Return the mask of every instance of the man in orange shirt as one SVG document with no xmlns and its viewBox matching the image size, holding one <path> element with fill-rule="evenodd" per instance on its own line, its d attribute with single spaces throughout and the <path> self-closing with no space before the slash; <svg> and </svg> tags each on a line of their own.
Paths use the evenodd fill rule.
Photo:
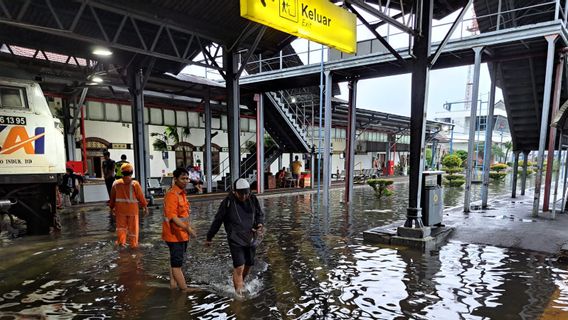
<svg viewBox="0 0 568 320">
<path fill-rule="evenodd" d="M 135 248 L 138 246 L 139 226 L 139 203 L 143 208 L 144 215 L 147 215 L 147 202 L 143 194 L 142 188 L 138 182 L 132 179 L 133 171 L 133 166 L 129 163 L 124 163 L 121 167 L 122 178 L 115 181 L 112 187 L 109 205 L 116 220 L 117 245 L 122 246 L 126 246 L 126 239 L 128 235 L 131 248 Z"/>
<path fill-rule="evenodd" d="M 181 167 L 173 171 L 174 180 L 174 184 L 166 194 L 164 198 L 164 218 L 162 226 L 162 238 L 169 247 L 170 255 L 170 288 L 174 289 L 178 288 L 184 291 L 189 291 L 181 268 L 182 266 L 190 235 L 195 237 L 196 235 L 189 222 L 190 206 L 187 198 L 185 189 L 189 181 L 189 174 L 187 169 Z"/>
</svg>

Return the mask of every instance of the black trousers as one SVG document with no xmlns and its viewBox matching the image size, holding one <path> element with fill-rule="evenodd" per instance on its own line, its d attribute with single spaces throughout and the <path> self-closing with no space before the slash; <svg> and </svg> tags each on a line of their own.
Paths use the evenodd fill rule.
<svg viewBox="0 0 568 320">
<path fill-rule="evenodd" d="M 110 197 L 112 186 L 115 180 L 115 177 L 111 177 L 109 178 L 105 178 L 105 182 L 108 194 L 110 200 Z"/>
</svg>

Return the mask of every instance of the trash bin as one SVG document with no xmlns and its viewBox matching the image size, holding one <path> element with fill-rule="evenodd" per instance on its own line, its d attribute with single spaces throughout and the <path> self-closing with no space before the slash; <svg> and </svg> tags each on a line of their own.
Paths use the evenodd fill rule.
<svg viewBox="0 0 568 320">
<path fill-rule="evenodd" d="M 442 224 L 444 203 L 443 200 L 443 196 L 442 177 L 443 171 L 424 171 L 423 174 L 422 192 L 421 196 L 422 218 L 424 226 L 438 226 Z"/>
</svg>

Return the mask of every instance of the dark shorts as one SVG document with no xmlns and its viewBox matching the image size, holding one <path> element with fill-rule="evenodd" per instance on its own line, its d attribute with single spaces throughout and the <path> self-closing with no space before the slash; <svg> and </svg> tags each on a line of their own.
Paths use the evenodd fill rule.
<svg viewBox="0 0 568 320">
<path fill-rule="evenodd" d="M 299 179 L 299 176 L 301 175 L 292 173 L 292 178 L 295 179 Z"/>
<path fill-rule="evenodd" d="M 252 247 L 243 247 L 236 245 L 229 244 L 229 246 L 234 268 L 244 265 L 249 266 L 253 266 L 254 264 L 255 252 L 256 254 L 256 248 Z"/>
<path fill-rule="evenodd" d="M 187 249 L 188 242 L 186 241 L 184 242 L 166 242 L 169 248 L 170 254 L 170 266 L 173 268 L 181 268 L 184 260 L 184 256 Z"/>
</svg>

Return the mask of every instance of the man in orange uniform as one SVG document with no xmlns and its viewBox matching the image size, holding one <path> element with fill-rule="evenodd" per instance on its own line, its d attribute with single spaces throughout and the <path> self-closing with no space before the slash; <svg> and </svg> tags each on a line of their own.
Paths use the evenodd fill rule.
<svg viewBox="0 0 568 320">
<path fill-rule="evenodd" d="M 116 220 L 117 244 L 124 247 L 126 243 L 127 234 L 130 241 L 130 245 L 133 249 L 138 246 L 139 226 L 139 204 L 143 207 L 144 215 L 147 215 L 147 202 L 144 196 L 139 182 L 132 179 L 133 171 L 133 166 L 129 163 L 125 163 L 121 167 L 122 178 L 115 181 L 111 190 L 110 207 Z"/>
<path fill-rule="evenodd" d="M 170 287 L 173 289 L 178 288 L 184 291 L 189 291 L 181 268 L 182 266 L 190 235 L 195 236 L 196 235 L 189 222 L 190 207 L 185 190 L 190 178 L 187 169 L 180 167 L 173 171 L 174 182 L 173 186 L 169 189 L 164 198 L 164 218 L 162 226 L 162 238 L 169 247 L 170 255 Z"/>
</svg>

